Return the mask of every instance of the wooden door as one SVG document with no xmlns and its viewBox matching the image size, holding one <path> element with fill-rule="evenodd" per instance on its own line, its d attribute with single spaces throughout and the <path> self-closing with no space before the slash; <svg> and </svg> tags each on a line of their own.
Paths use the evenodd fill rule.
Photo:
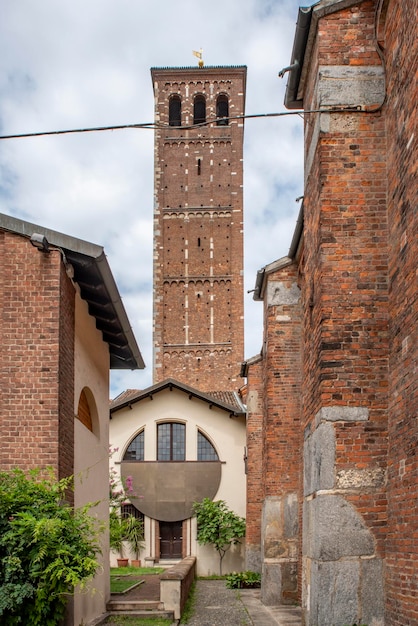
<svg viewBox="0 0 418 626">
<path fill-rule="evenodd" d="M 182 521 L 177 521 L 175 522 L 159 522 L 160 534 L 160 559 L 182 559 Z"/>
</svg>

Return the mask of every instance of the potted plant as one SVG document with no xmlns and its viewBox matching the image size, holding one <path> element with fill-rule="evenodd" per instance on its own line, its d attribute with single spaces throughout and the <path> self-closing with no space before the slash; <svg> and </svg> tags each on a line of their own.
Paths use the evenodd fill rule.
<svg viewBox="0 0 418 626">
<path fill-rule="evenodd" d="M 115 551 L 119 552 L 119 558 L 117 559 L 118 567 L 123 567 L 128 565 L 129 561 L 127 558 L 124 558 L 123 549 L 123 543 L 126 537 L 127 520 L 120 517 L 115 509 L 110 510 L 109 523 L 109 532 L 110 548 Z"/>
<path fill-rule="evenodd" d="M 144 533 L 143 520 L 130 516 L 125 519 L 126 527 L 125 538 L 129 545 L 135 555 L 135 559 L 131 559 L 131 565 L 133 566 L 140 567 L 141 563 L 139 559 L 139 555 L 140 551 L 144 546 Z"/>
</svg>

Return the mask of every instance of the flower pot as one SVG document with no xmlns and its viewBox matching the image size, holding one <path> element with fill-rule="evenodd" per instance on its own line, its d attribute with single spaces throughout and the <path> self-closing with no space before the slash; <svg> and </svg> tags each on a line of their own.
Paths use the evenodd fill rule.
<svg viewBox="0 0 418 626">
<path fill-rule="evenodd" d="M 131 566 L 134 567 L 141 567 L 141 560 L 135 559 L 131 559 Z"/>
<path fill-rule="evenodd" d="M 129 559 L 125 558 L 118 558 L 117 561 L 117 566 L 120 567 L 127 567 L 129 563 Z"/>
</svg>

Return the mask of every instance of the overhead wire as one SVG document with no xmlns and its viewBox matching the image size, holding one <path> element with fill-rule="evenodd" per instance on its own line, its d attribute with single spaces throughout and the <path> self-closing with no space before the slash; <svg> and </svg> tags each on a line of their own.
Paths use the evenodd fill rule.
<svg viewBox="0 0 418 626">
<path fill-rule="evenodd" d="M 356 107 L 336 107 L 324 109 L 302 110 L 296 110 L 280 112 L 242 115 L 220 118 L 212 118 L 200 123 L 180 126 L 172 126 L 155 122 L 91 127 L 45 131 L 0 135 L 0 140 L 18 139 L 69 134 L 75 134 L 134 129 L 154 130 L 165 129 L 192 130 L 218 123 L 219 119 L 231 121 L 237 120 L 254 119 L 277 117 L 285 117 L 294 115 L 303 116 L 307 114 L 326 113 L 337 113 L 374 112 L 371 110 L 369 111 L 363 107 L 358 106 Z"/>
</svg>

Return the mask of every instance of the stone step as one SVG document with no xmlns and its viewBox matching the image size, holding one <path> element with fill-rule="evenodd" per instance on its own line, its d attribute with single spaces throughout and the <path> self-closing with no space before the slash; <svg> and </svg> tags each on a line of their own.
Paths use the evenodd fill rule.
<svg viewBox="0 0 418 626">
<path fill-rule="evenodd" d="M 174 611 L 158 610 L 120 610 L 107 610 L 107 616 L 124 616 L 144 618 L 149 618 L 147 619 L 155 618 L 166 619 L 171 620 L 174 624 Z"/>
<path fill-rule="evenodd" d="M 153 601 L 139 600 L 115 599 L 111 599 L 107 604 L 107 611 L 144 611 L 148 612 L 153 611 L 159 611 L 164 610 L 164 604 L 158 600 Z"/>
</svg>

